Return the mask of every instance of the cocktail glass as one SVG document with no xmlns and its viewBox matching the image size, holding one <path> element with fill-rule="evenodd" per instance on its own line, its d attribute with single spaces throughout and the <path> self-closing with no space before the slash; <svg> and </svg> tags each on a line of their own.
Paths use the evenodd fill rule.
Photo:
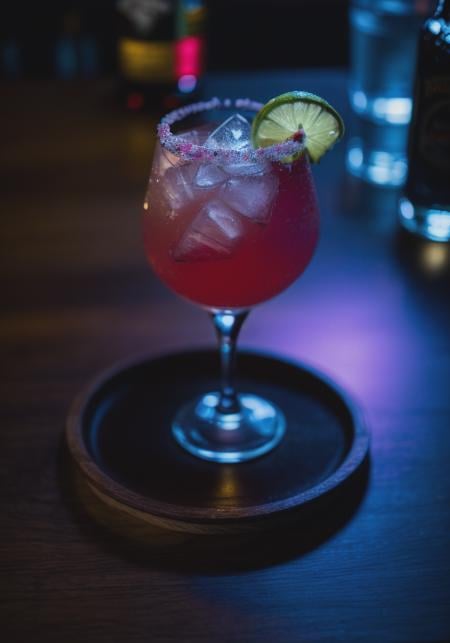
<svg viewBox="0 0 450 643">
<path fill-rule="evenodd" d="M 220 127 L 205 126 L 176 135 L 171 132 L 171 125 L 192 113 L 220 109 L 250 112 L 260 110 L 261 104 L 247 100 L 213 100 L 171 112 L 161 122 L 144 209 L 144 238 L 147 257 L 153 269 L 162 281 L 180 296 L 204 308 L 211 316 L 218 338 L 221 363 L 221 386 L 219 391 L 209 391 L 178 409 L 172 424 L 173 436 L 182 447 L 198 458 L 224 463 L 242 462 L 261 456 L 275 447 L 282 439 L 286 426 L 283 411 L 270 401 L 251 392 L 236 392 L 233 371 L 238 333 L 250 309 L 283 291 L 303 272 L 311 259 L 318 239 L 319 215 L 317 200 L 307 154 L 303 152 L 301 133 L 292 140 L 264 148 L 252 149 L 249 139 L 249 126 L 242 116 L 234 114 Z"/>
</svg>

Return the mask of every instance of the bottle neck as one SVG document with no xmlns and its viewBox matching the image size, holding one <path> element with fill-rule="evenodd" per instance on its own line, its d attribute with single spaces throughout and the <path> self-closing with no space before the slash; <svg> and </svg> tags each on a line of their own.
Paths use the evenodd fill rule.
<svg viewBox="0 0 450 643">
<path fill-rule="evenodd" d="M 434 15 L 435 18 L 443 18 L 445 21 L 450 22 L 450 0 L 438 0 Z"/>
</svg>

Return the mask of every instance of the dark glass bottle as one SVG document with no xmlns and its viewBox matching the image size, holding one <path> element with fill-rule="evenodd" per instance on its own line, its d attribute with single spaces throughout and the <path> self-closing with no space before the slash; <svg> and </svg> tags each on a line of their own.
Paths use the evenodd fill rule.
<svg viewBox="0 0 450 643">
<path fill-rule="evenodd" d="M 450 238 L 450 0 L 439 0 L 434 15 L 425 21 L 420 32 L 412 119 L 409 132 L 408 157 L 408 174 L 405 190 L 405 196 L 400 203 L 400 218 L 405 227 L 429 239 L 447 242 Z"/>
<path fill-rule="evenodd" d="M 136 111 L 143 109 L 158 111 L 171 108 L 182 103 L 186 95 L 192 100 L 192 95 L 198 88 L 200 76 L 203 70 L 204 45 L 203 41 L 205 8 L 203 0 L 118 0 L 116 5 L 119 22 L 117 51 L 119 73 L 121 80 L 121 92 L 126 105 L 130 109 Z"/>
<path fill-rule="evenodd" d="M 0 80 L 6 79 L 10 80 L 18 78 L 23 75 L 23 55 L 21 37 L 21 28 L 19 12 L 16 5 L 11 5 L 9 2 L 2 10 L 2 19 L 0 22 Z"/>
<path fill-rule="evenodd" d="M 90 19 L 92 12 L 79 1 L 78 6 L 74 6 L 64 13 L 61 20 L 60 32 L 57 37 L 54 49 L 54 71 L 58 79 L 72 80 L 76 78 L 93 78 L 99 74 L 99 54 L 97 41 L 93 31 Z"/>
</svg>

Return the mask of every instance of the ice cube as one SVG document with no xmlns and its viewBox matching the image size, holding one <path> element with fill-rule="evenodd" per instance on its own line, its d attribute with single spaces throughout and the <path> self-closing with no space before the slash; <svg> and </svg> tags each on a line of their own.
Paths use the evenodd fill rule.
<svg viewBox="0 0 450 643">
<path fill-rule="evenodd" d="M 222 202 L 218 200 L 212 200 L 204 206 L 184 233 L 173 252 L 173 256 L 176 261 L 196 261 L 220 259 L 231 256 L 244 236 L 244 227 L 239 215 Z"/>
<path fill-rule="evenodd" d="M 155 169 L 158 174 L 162 175 L 171 167 L 183 165 L 185 161 L 179 156 L 168 150 L 161 145 L 160 144 L 155 161 Z M 178 134 L 175 138 L 180 142 L 189 142 L 193 144 L 201 144 L 201 136 L 199 131 L 195 130 L 191 130 Z"/>
<path fill-rule="evenodd" d="M 159 151 L 159 155 L 155 161 L 156 165 L 155 170 L 158 175 L 162 176 L 170 167 L 174 167 L 181 162 L 179 158 L 174 154 L 167 150 L 161 146 Z"/>
<path fill-rule="evenodd" d="M 251 162 L 239 162 L 223 164 L 222 167 L 227 174 L 240 176 L 247 175 L 258 175 L 268 173 L 270 170 L 270 165 L 267 161 L 261 160 L 263 161 Z"/>
<path fill-rule="evenodd" d="M 178 166 L 172 166 L 167 169 L 160 181 L 159 187 L 171 210 L 179 210 L 194 200 L 197 196 L 195 192 L 194 179 L 198 166 L 197 164 L 188 162 Z"/>
<path fill-rule="evenodd" d="M 241 152 L 252 149 L 251 140 L 251 127 L 249 121 L 239 114 L 235 114 L 229 118 L 210 134 L 205 143 L 207 147 L 231 149 Z M 250 175 L 261 174 L 267 172 L 269 168 L 269 164 L 264 161 L 253 162 L 237 160 L 233 162 L 221 164 L 222 169 L 229 174 L 236 175 Z"/>
<path fill-rule="evenodd" d="M 270 218 L 272 205 L 278 189 L 278 178 L 273 174 L 269 173 L 261 176 L 235 176 L 230 178 L 221 190 L 220 195 L 224 202 L 234 210 L 258 223 L 268 223 Z"/>
<path fill-rule="evenodd" d="M 227 176 L 219 166 L 212 163 L 206 163 L 199 166 L 194 182 L 196 186 L 200 188 L 212 188 L 221 184 L 227 179 Z"/>
<path fill-rule="evenodd" d="M 176 134 L 176 139 L 181 142 L 187 142 L 198 145 L 201 144 L 201 136 L 199 131 L 193 129 L 193 130 L 184 131 L 177 135 Z"/>
<path fill-rule="evenodd" d="M 250 149 L 251 146 L 250 141 L 251 127 L 249 121 L 239 114 L 236 114 L 231 116 L 210 134 L 206 140 L 206 146 L 212 148 L 224 148 L 238 150 Z"/>
</svg>

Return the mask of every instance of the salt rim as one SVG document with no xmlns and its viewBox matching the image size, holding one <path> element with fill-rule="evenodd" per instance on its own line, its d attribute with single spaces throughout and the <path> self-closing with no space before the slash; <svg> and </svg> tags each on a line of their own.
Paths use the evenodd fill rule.
<svg viewBox="0 0 450 643">
<path fill-rule="evenodd" d="M 157 127 L 158 136 L 162 146 L 175 155 L 185 160 L 206 160 L 217 164 L 238 162 L 279 161 L 286 157 L 297 154 L 305 149 L 305 135 L 302 129 L 292 139 L 279 143 L 270 146 L 247 150 L 238 150 L 223 148 L 209 148 L 204 145 L 195 144 L 183 139 L 180 135 L 173 134 L 170 126 L 191 114 L 214 109 L 229 109 L 234 108 L 258 112 L 264 104 L 248 99 L 220 99 L 215 97 L 207 101 L 202 101 L 179 108 L 170 112 L 163 117 Z"/>
</svg>

